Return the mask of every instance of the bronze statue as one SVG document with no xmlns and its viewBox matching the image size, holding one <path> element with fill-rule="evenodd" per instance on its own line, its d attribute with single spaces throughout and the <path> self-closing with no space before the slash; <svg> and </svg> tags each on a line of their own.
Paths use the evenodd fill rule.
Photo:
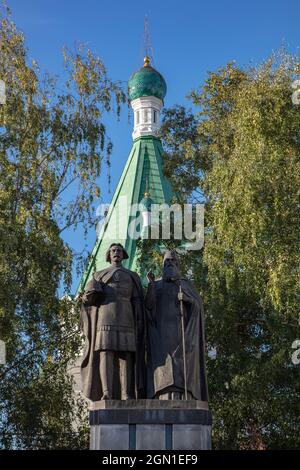
<svg viewBox="0 0 300 470">
<path fill-rule="evenodd" d="M 149 283 L 145 301 L 148 321 L 147 384 L 147 397 L 162 399 L 193 399 L 208 401 L 207 382 L 205 364 L 205 351 L 203 306 L 201 298 L 192 282 L 181 276 L 179 269 L 179 262 L 177 253 L 173 250 L 165 252 L 162 279 L 155 281 L 152 273 L 148 272 Z"/>
<path fill-rule="evenodd" d="M 142 397 L 144 392 L 144 375 L 145 371 L 144 356 L 144 310 L 142 286 L 138 275 L 122 266 L 122 260 L 129 257 L 122 245 L 114 242 L 106 253 L 106 261 L 110 262 L 111 266 L 95 273 L 92 280 L 88 283 L 82 297 L 81 322 L 86 341 L 81 368 L 83 394 L 92 401 L 108 399 L 132 399 Z"/>
</svg>

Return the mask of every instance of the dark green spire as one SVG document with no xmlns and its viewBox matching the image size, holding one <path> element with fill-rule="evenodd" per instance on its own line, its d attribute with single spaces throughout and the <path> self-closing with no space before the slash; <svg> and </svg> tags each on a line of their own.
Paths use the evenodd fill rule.
<svg viewBox="0 0 300 470">
<path fill-rule="evenodd" d="M 148 181 L 151 188 L 151 199 L 157 204 L 170 203 L 174 196 L 170 184 L 163 174 L 162 163 L 162 155 L 163 151 L 161 141 L 157 138 L 153 136 L 139 137 L 134 142 L 126 164 L 113 197 L 106 220 L 97 239 L 88 264 L 79 286 L 78 293 L 82 290 L 95 271 L 102 269 L 108 265 L 105 261 L 105 254 L 109 246 L 113 242 L 121 242 L 129 255 L 129 259 L 124 262 L 124 266 L 135 271 L 136 269 L 136 249 L 137 241 L 128 236 L 128 227 L 133 218 L 129 214 L 129 209 L 132 204 L 140 204 L 148 190 Z M 114 237 L 114 232 L 119 231 L 121 224 L 124 229 L 118 237 Z M 122 207 L 122 202 L 126 198 L 127 204 L 127 208 Z M 113 215 L 114 210 L 117 217 Z"/>
</svg>

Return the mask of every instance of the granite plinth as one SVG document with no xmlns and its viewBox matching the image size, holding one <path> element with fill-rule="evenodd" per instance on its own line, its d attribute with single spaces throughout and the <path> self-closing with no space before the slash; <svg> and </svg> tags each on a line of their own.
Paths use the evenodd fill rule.
<svg viewBox="0 0 300 470">
<path fill-rule="evenodd" d="M 206 450 L 211 449 L 211 436 L 212 416 L 207 403 L 195 400 L 106 400 L 90 403 L 90 449 L 95 450 Z"/>
</svg>

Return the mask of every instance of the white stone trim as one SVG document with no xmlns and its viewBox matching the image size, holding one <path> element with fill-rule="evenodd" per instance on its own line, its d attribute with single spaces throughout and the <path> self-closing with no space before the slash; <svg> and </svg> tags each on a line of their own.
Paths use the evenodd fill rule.
<svg viewBox="0 0 300 470">
<path fill-rule="evenodd" d="M 157 135 L 160 127 L 160 115 L 163 104 L 162 100 L 157 98 L 153 96 L 137 98 L 131 102 L 134 114 L 134 129 L 132 135 L 134 140 L 141 136 L 153 135 Z"/>
</svg>

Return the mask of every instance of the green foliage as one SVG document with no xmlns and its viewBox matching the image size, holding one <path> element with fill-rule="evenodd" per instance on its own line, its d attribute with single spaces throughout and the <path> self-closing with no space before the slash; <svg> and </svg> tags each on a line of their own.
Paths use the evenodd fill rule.
<svg viewBox="0 0 300 470">
<path fill-rule="evenodd" d="M 36 62 L 29 63 L 23 34 L 18 31 L 8 12 L 4 11 L 0 19 L 0 77 L 6 84 L 6 103 L 0 107 L 0 339 L 6 342 L 7 362 L 0 370 L 0 447 L 36 448 L 73 447 L 86 447 L 86 429 L 80 423 L 80 417 L 86 413 L 83 402 L 72 393 L 72 379 L 66 372 L 71 359 L 75 357 L 81 345 L 78 329 L 78 312 L 70 299 L 59 299 L 58 289 L 68 291 L 71 284 L 73 252 L 61 237 L 61 231 L 81 223 L 87 228 L 93 220 L 93 201 L 101 194 L 96 182 L 103 161 L 109 161 L 112 145 L 106 134 L 103 118 L 114 106 L 119 114 L 121 104 L 125 102 L 125 96 L 118 84 L 111 81 L 101 60 L 90 51 L 80 47 L 73 54 L 64 49 L 65 84 L 48 75 L 42 76 Z"/>
<path fill-rule="evenodd" d="M 258 67 L 244 70 L 231 63 L 214 73 L 210 73 L 202 88 L 191 93 L 192 104 L 199 109 L 197 115 L 178 107 L 166 111 L 162 130 L 166 153 L 166 174 L 180 176 L 180 186 L 176 187 L 187 198 L 197 200 L 205 198 L 205 243 L 203 252 L 192 255 L 198 259 L 193 271 L 195 282 L 204 296 L 208 350 L 217 352 L 208 356 L 208 375 L 211 406 L 214 416 L 214 447 L 219 448 L 297 448 L 299 441 L 299 367 L 291 363 L 292 343 L 299 335 L 299 227 L 300 223 L 299 200 L 300 174 L 300 108 L 292 103 L 292 83 L 300 71 L 300 61 L 281 52 Z"/>
</svg>

